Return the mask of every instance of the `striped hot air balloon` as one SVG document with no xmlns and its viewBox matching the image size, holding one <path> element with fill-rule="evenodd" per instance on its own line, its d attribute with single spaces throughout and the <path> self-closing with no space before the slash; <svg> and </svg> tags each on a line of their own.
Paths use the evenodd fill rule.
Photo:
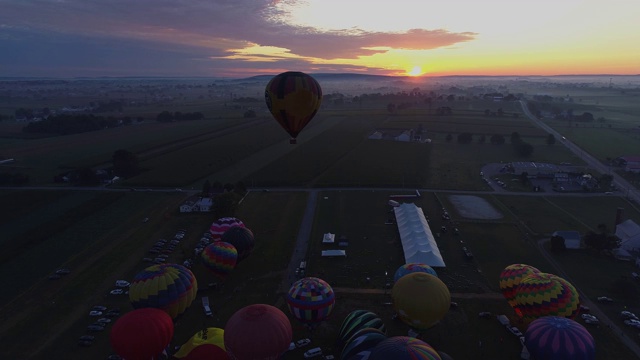
<svg viewBox="0 0 640 360">
<path fill-rule="evenodd" d="M 556 316 L 569 318 L 573 318 L 578 314 L 579 308 L 579 295 L 576 289 L 567 281 L 555 275 L 546 273 L 533 273 L 523 278 L 518 286 L 515 299 L 517 308 L 522 316 L 523 321 L 527 323 L 544 316 Z"/>
<path fill-rule="evenodd" d="M 512 264 L 504 268 L 499 277 L 499 285 L 501 292 L 512 308 L 517 312 L 518 312 L 515 299 L 516 295 L 516 290 L 522 279 L 530 274 L 540 272 L 538 269 L 532 266 L 524 264 Z"/>
<path fill-rule="evenodd" d="M 587 360 L 591 360 L 595 359 L 595 340 L 585 327 L 573 320 L 561 317 L 551 316 L 545 316 L 531 322 L 525 334 L 525 344 L 530 354 L 537 359 L 558 360 L 571 360 L 576 359 Z"/>
<path fill-rule="evenodd" d="M 240 220 L 234 217 L 223 217 L 213 222 L 210 228 L 210 232 L 212 235 L 212 241 L 219 241 L 224 233 L 232 227 L 237 226 L 241 227 L 245 227 L 245 224 Z"/>
<path fill-rule="evenodd" d="M 422 272 L 437 276 L 436 271 L 427 264 L 419 263 L 408 263 L 399 267 L 396 271 L 394 275 L 394 282 L 396 282 L 405 275 L 415 272 Z"/>
<path fill-rule="evenodd" d="M 346 343 L 341 353 L 341 359 L 362 358 L 369 356 L 374 347 L 379 343 L 387 338 L 384 332 L 373 328 L 363 328 L 355 333 Z"/>
<path fill-rule="evenodd" d="M 386 334 L 386 328 L 384 323 L 378 315 L 368 310 L 354 310 L 347 315 L 343 321 L 336 340 L 336 348 L 340 350 L 344 347 L 351 338 L 353 336 L 359 331 L 366 328 L 369 329 L 374 329 Z"/>
<path fill-rule="evenodd" d="M 395 336 L 378 343 L 371 353 L 369 360 L 387 360 L 391 359 L 396 360 L 441 360 L 441 358 L 437 352 L 432 346 L 425 342 L 415 338 L 403 336 Z"/>
<path fill-rule="evenodd" d="M 231 271 L 235 268 L 238 256 L 237 249 L 231 244 L 223 241 L 219 241 L 208 245 L 204 249 L 201 254 L 202 261 L 206 268 L 221 279 L 225 279 Z"/>
<path fill-rule="evenodd" d="M 174 319 L 185 311 L 191 304 L 195 298 L 197 293 L 197 282 L 195 277 L 191 271 L 182 265 L 176 264 L 160 264 L 148 267 L 136 275 L 130 284 L 129 295 L 130 302 L 135 309 L 152 307 L 163 310 L 166 312 Z"/>
<path fill-rule="evenodd" d="M 265 101 L 268 108 L 275 119 L 287 133 L 291 136 L 290 143 L 295 144 L 297 136 L 316 114 L 320 106 L 322 98 L 322 91 L 318 82 L 311 76 L 302 72 L 288 71 L 275 76 L 268 83 L 265 90 Z"/>
<path fill-rule="evenodd" d="M 330 285 L 323 280 L 315 277 L 306 277 L 294 282 L 286 295 L 286 302 L 291 313 L 297 320 L 310 327 L 314 326 L 328 318 L 332 313 L 335 303 L 335 295 Z"/>
</svg>

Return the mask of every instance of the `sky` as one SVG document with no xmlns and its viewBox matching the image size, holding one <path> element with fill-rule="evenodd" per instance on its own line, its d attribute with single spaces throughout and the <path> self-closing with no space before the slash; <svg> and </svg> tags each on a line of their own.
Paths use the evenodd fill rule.
<svg viewBox="0 0 640 360">
<path fill-rule="evenodd" d="M 497 75 L 640 74 L 640 0 L 394 0 L 390 1 L 376 0 L 0 0 L 0 77 L 50 77 L 59 78 L 111 76 L 210 77 L 239 78 L 293 71 L 313 73 L 353 73 L 402 76 Z"/>
</svg>

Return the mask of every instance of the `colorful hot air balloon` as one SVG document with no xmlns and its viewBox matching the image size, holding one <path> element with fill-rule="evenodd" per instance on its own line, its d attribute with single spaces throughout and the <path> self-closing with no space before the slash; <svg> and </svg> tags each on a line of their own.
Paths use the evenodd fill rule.
<svg viewBox="0 0 640 360">
<path fill-rule="evenodd" d="M 255 244 L 255 240 L 253 232 L 249 229 L 245 227 L 234 226 L 228 229 L 221 237 L 221 241 L 231 244 L 236 248 L 238 256 L 237 257 L 237 263 L 247 258 L 250 254 Z"/>
<path fill-rule="evenodd" d="M 307 74 L 300 72 L 289 71 L 280 74 L 273 77 L 267 85 L 265 91 L 265 99 L 267 107 L 273 116 L 284 129 L 290 134 L 291 138 L 290 143 L 295 144 L 297 136 L 316 114 L 320 106 L 322 98 L 322 91 L 320 86 L 314 78 Z"/>
<path fill-rule="evenodd" d="M 451 305 L 451 296 L 448 288 L 439 278 L 430 274 L 420 272 L 416 272 L 404 276 L 395 283 L 392 289 L 392 295 L 394 308 L 401 320 L 414 329 L 419 330 L 424 330 L 434 325 L 444 317 Z"/>
<path fill-rule="evenodd" d="M 410 273 L 417 272 L 421 272 L 428 273 L 432 275 L 437 276 L 436 271 L 428 265 L 421 263 L 408 263 L 399 267 L 396 271 L 394 275 L 394 282 L 397 282 L 401 277 Z"/>
<path fill-rule="evenodd" d="M 225 279 L 230 272 L 235 268 L 238 256 L 236 248 L 231 244 L 221 241 L 217 241 L 205 247 L 201 254 L 202 259 L 204 266 L 221 279 Z"/>
<path fill-rule="evenodd" d="M 210 232 L 212 235 L 212 241 L 219 241 L 224 233 L 226 231 L 232 227 L 237 226 L 241 227 L 245 227 L 245 224 L 240 220 L 234 217 L 223 217 L 213 222 L 210 228 Z"/>
<path fill-rule="evenodd" d="M 153 308 L 144 308 L 131 311 L 125 314 L 116 321 L 113 326 L 110 333 L 110 342 L 112 347 L 117 354 L 123 358 L 129 360 L 147 360 L 157 358 L 169 344 L 173 336 L 174 330 L 173 322 L 170 316 L 165 312 L 161 310 Z"/>
<path fill-rule="evenodd" d="M 573 320 L 561 317 L 551 316 L 545 316 L 531 322 L 525 334 L 525 343 L 529 353 L 537 359 L 560 360 L 580 359 L 589 360 L 595 359 L 595 344 L 594 339 L 585 327 Z"/>
<path fill-rule="evenodd" d="M 540 272 L 538 269 L 532 266 L 524 264 L 513 264 L 508 266 L 500 273 L 499 280 L 499 285 L 501 292 L 512 308 L 517 312 L 519 311 L 516 306 L 515 296 L 517 287 L 522 279 L 530 274 Z"/>
<path fill-rule="evenodd" d="M 553 274 L 541 273 L 534 273 L 523 278 L 518 286 L 515 299 L 517 308 L 522 315 L 522 319 L 526 322 L 530 322 L 538 318 L 545 316 L 556 316 L 572 318 L 577 315 L 579 308 L 579 295 L 576 289 L 567 281 Z"/>
<path fill-rule="evenodd" d="M 227 360 L 229 357 L 226 352 L 224 344 L 224 330 L 219 328 L 210 327 L 200 331 L 194 335 L 184 344 L 180 348 L 173 356 L 180 359 L 187 360 L 203 360 L 208 359 Z"/>
<path fill-rule="evenodd" d="M 161 264 L 148 267 L 136 275 L 130 284 L 129 295 L 130 302 L 135 309 L 151 307 L 160 309 L 165 311 L 174 319 L 188 308 L 197 295 L 197 282 L 195 277 L 191 271 L 182 265 L 174 264 Z"/>
<path fill-rule="evenodd" d="M 273 360 L 279 359 L 288 349 L 292 339 L 292 329 L 290 321 L 284 313 L 274 306 L 263 304 L 255 304 L 244 307 L 233 314 L 226 324 L 224 334 L 224 344 L 230 358 L 234 360 L 248 360 L 252 359 Z"/>
<path fill-rule="evenodd" d="M 376 345 L 387 338 L 383 332 L 377 329 L 371 328 L 363 328 L 355 333 L 346 343 L 341 353 L 341 359 L 348 359 L 359 356 L 364 357 L 371 352 Z"/>
<path fill-rule="evenodd" d="M 328 283 L 321 279 L 313 277 L 305 277 L 293 283 L 287 294 L 285 299 L 291 313 L 296 319 L 310 327 L 314 326 L 328 318 L 332 312 L 335 304 L 335 295 L 332 288 Z"/>
<path fill-rule="evenodd" d="M 386 360 L 390 359 L 399 360 L 441 360 L 441 358 L 435 349 L 425 342 L 415 338 L 403 336 L 396 336 L 387 339 L 377 344 L 377 345 L 372 351 L 369 360 Z"/>
<path fill-rule="evenodd" d="M 337 337 L 336 344 L 337 349 L 342 349 L 352 336 L 354 336 L 358 331 L 366 328 L 378 330 L 384 334 L 386 333 L 386 329 L 384 323 L 380 317 L 374 313 L 367 310 L 354 310 L 347 315 L 343 321 Z"/>
</svg>

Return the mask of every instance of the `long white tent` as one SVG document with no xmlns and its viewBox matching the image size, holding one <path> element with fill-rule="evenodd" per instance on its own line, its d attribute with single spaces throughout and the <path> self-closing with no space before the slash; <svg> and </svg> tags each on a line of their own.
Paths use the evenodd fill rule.
<svg viewBox="0 0 640 360">
<path fill-rule="evenodd" d="M 437 244 L 422 210 L 414 204 L 404 203 L 399 206 L 394 208 L 395 217 L 400 235 L 405 257 L 405 263 L 423 263 L 433 267 L 444 267 L 446 266 L 438 248 Z"/>
</svg>

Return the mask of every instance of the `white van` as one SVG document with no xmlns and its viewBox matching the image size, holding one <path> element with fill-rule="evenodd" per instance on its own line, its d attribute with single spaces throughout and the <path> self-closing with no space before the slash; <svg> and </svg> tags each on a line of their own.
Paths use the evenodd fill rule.
<svg viewBox="0 0 640 360">
<path fill-rule="evenodd" d="M 304 358 L 311 358 L 316 357 L 322 355 L 322 351 L 320 347 L 316 347 L 309 350 L 304 353 Z"/>
</svg>

